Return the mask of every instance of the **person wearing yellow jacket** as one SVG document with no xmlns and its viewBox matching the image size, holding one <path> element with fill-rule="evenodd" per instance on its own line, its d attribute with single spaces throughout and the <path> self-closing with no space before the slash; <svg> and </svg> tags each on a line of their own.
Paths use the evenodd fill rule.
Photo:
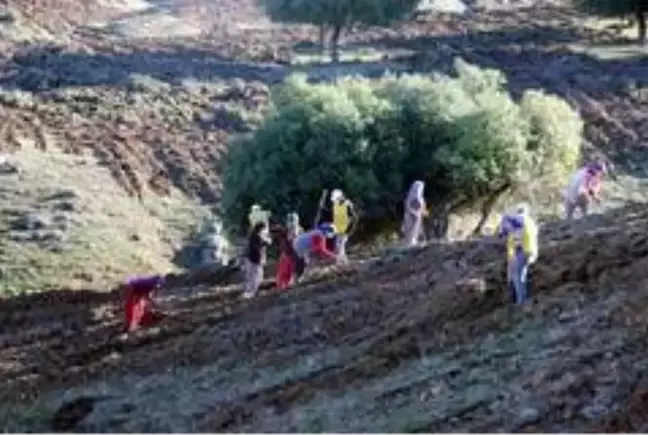
<svg viewBox="0 0 648 435">
<path fill-rule="evenodd" d="M 331 204 L 330 211 L 332 224 L 336 228 L 335 239 L 335 250 L 337 264 L 346 264 L 348 261 L 346 250 L 348 239 L 353 227 L 358 222 L 358 217 L 356 213 L 354 205 L 345 195 L 341 189 L 334 189 L 331 193 L 330 198 Z"/>
<path fill-rule="evenodd" d="M 524 204 L 517 207 L 516 213 L 508 214 L 503 216 L 499 228 L 499 238 L 507 237 L 507 282 L 511 297 L 516 303 L 521 304 L 528 300 L 528 284 L 527 279 L 529 266 L 536 262 L 538 255 L 538 231 L 537 226 L 534 220 L 530 215 L 528 206 Z"/>
</svg>

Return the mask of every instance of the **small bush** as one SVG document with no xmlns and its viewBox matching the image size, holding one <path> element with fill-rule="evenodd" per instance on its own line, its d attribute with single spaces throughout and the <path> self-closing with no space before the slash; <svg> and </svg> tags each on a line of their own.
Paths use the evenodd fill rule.
<svg viewBox="0 0 648 435">
<path fill-rule="evenodd" d="M 427 183 L 426 193 L 434 211 L 443 216 L 476 205 L 489 198 L 503 194 L 508 190 L 542 178 L 562 182 L 578 161 L 583 128 L 582 121 L 566 102 L 538 91 L 527 91 L 517 104 L 505 89 L 505 77 L 498 71 L 478 68 L 459 60 L 455 64 L 458 77 L 414 75 L 373 80 L 358 78 L 340 80 L 335 83 L 308 84 L 304 76 L 295 75 L 273 92 L 271 108 L 259 130 L 240 140 L 232 147 L 227 159 L 222 205 L 224 214 L 233 222 L 243 222 L 247 207 L 254 202 L 261 202 L 279 215 L 298 207 L 305 220 L 314 215 L 322 188 L 342 187 L 359 204 L 366 220 L 399 219 L 399 204 L 413 179 L 424 179 Z"/>
</svg>

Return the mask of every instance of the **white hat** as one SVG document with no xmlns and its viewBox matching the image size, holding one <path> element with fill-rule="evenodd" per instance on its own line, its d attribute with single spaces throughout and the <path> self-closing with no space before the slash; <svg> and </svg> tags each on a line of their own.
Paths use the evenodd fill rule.
<svg viewBox="0 0 648 435">
<path fill-rule="evenodd" d="M 255 204 L 251 206 L 251 211 L 256 211 L 261 210 L 261 209 L 260 205 L 256 204 Z"/>
<path fill-rule="evenodd" d="M 344 197 L 342 190 L 338 189 L 334 189 L 331 193 L 330 197 L 332 201 L 337 201 L 335 200 L 343 199 Z"/>
</svg>

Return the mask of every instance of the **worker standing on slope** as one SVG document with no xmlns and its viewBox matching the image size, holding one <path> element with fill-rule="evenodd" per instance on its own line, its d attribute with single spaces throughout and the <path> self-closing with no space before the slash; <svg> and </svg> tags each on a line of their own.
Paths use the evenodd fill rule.
<svg viewBox="0 0 648 435">
<path fill-rule="evenodd" d="M 317 228 L 301 234 L 294 239 L 293 243 L 293 247 L 295 254 L 295 265 L 296 281 L 299 282 L 304 273 L 307 266 L 310 262 L 311 253 L 329 259 L 336 259 L 335 253 L 328 250 L 326 246 L 326 239 L 334 237 L 336 232 L 335 227 L 330 224 L 320 224 Z"/>
<path fill-rule="evenodd" d="M 263 279 L 264 267 L 266 263 L 266 253 L 267 247 L 271 245 L 271 241 L 268 232 L 268 224 L 262 220 L 256 222 L 249 235 L 245 255 L 245 286 L 243 298 L 248 299 L 255 296 Z"/>
<path fill-rule="evenodd" d="M 303 232 L 299 222 L 299 215 L 295 212 L 288 214 L 285 227 L 281 228 L 277 228 L 277 238 L 281 254 L 279 260 L 276 277 L 276 282 L 277 288 L 281 290 L 285 289 L 292 284 L 292 282 L 295 266 L 295 253 L 293 247 L 293 242 L 296 237 Z"/>
<path fill-rule="evenodd" d="M 331 193 L 330 197 L 331 203 L 330 213 L 332 218 L 331 220 L 336 231 L 334 238 L 336 259 L 337 264 L 346 264 L 348 260 L 346 252 L 346 246 L 351 229 L 357 222 L 357 216 L 352 202 L 346 198 L 342 190 L 338 189 L 334 189 Z"/>
<path fill-rule="evenodd" d="M 203 237 L 204 245 L 205 247 L 202 251 L 202 263 L 206 265 L 216 264 L 222 266 L 228 266 L 230 259 L 227 250 L 229 244 L 224 235 L 222 223 L 218 220 L 214 220 L 207 228 L 207 231 Z"/>
<path fill-rule="evenodd" d="M 418 242 L 423 230 L 423 219 L 427 213 L 426 210 L 426 205 L 424 197 L 424 182 L 419 180 L 414 182 L 410 188 L 404 203 L 404 215 L 401 230 L 403 234 L 403 243 L 404 247 L 410 247 L 415 246 Z"/>
<path fill-rule="evenodd" d="M 603 177 L 606 172 L 606 168 L 603 162 L 594 161 L 581 168 L 572 175 L 564 192 L 565 209 L 567 219 L 572 219 L 576 209 L 580 209 L 582 217 L 588 214 L 589 205 L 593 201 L 600 202 L 600 191 Z"/>
<path fill-rule="evenodd" d="M 528 267 L 536 261 L 538 254 L 538 232 L 536 223 L 530 215 L 529 210 L 527 205 L 523 204 L 517 207 L 516 213 L 503 215 L 499 229 L 499 238 L 507 237 L 507 284 L 513 300 L 518 304 L 522 304 L 528 300 Z"/>
<path fill-rule="evenodd" d="M 164 278 L 158 275 L 144 277 L 134 278 L 121 285 L 124 313 L 125 330 L 129 332 L 134 330 L 141 326 L 149 326 L 155 323 L 164 316 L 154 309 L 154 304 L 151 298 L 152 294 L 163 286 L 165 282 Z"/>
<path fill-rule="evenodd" d="M 288 237 L 293 239 L 303 232 L 303 228 L 301 225 L 299 216 L 297 212 L 292 212 L 287 215 L 286 222 L 286 228 L 288 233 Z"/>
</svg>

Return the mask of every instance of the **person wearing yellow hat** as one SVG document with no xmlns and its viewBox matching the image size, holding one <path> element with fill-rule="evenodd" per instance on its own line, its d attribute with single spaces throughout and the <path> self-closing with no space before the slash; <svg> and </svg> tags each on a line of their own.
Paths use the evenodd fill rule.
<svg viewBox="0 0 648 435">
<path fill-rule="evenodd" d="M 331 203 L 331 214 L 333 226 L 336 229 L 334 237 L 336 261 L 339 265 L 348 262 L 346 251 L 346 247 L 351 229 L 357 222 L 357 215 L 353 203 L 347 199 L 341 189 L 334 189 L 331 193 L 330 197 Z"/>
</svg>

